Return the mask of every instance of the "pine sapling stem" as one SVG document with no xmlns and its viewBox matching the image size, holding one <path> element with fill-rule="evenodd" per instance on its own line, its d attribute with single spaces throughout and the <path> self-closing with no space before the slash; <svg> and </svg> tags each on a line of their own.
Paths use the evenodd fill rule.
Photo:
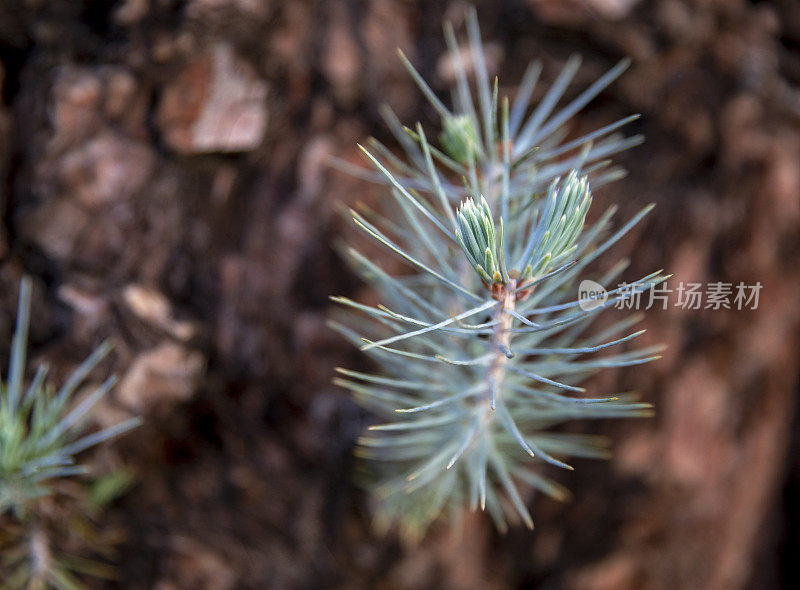
<svg viewBox="0 0 800 590">
<path fill-rule="evenodd" d="M 516 303 L 516 279 L 511 279 L 505 286 L 501 303 L 496 310 L 494 318 L 496 322 L 492 336 L 493 346 L 493 356 L 488 369 L 488 378 L 489 386 L 487 390 L 488 401 L 491 409 L 495 409 L 505 375 L 505 370 L 508 359 L 513 356 L 510 346 L 511 332 L 513 317 L 509 312 L 514 311 Z"/>
<path fill-rule="evenodd" d="M 44 585 L 47 575 L 52 569 L 52 556 L 49 545 L 47 535 L 43 529 L 37 525 L 33 529 L 30 536 L 29 544 L 31 571 L 31 581 L 34 587 L 39 587 L 39 585 Z"/>
</svg>

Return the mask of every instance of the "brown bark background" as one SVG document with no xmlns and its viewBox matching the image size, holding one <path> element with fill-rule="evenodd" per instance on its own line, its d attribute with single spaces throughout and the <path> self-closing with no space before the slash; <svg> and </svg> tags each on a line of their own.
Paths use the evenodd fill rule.
<svg viewBox="0 0 800 590">
<path fill-rule="evenodd" d="M 440 22 L 447 17 L 460 24 L 466 3 L 389 0 L 5 0 L 0 6 L 0 213 L 0 358 L 7 359 L 19 278 L 25 272 L 36 279 L 31 352 L 64 376 L 105 336 L 117 344 L 110 366 L 122 379 L 99 415 L 108 424 L 129 413 L 142 413 L 147 424 L 95 456 L 98 464 L 131 467 L 138 483 L 104 518 L 123 533 L 116 587 L 133 589 L 334 588 L 758 589 L 796 587 L 800 581 L 800 439 L 797 416 L 800 306 L 800 5 L 794 0 L 507 0 L 477 3 L 491 68 L 512 96 L 529 59 L 542 58 L 547 82 L 572 52 L 585 57 L 571 95 L 627 55 L 633 67 L 574 121 L 575 130 L 596 127 L 635 111 L 644 115 L 629 131 L 646 133 L 647 143 L 620 157 L 631 176 L 599 191 L 599 203 L 618 202 L 623 215 L 655 201 L 658 208 L 615 253 L 632 257 L 631 277 L 664 267 L 679 282 L 763 283 L 757 311 L 669 309 L 647 313 L 648 340 L 669 344 L 664 359 L 649 366 L 602 375 L 602 386 L 639 390 L 658 407 L 655 419 L 585 426 L 613 437 L 615 456 L 609 463 L 580 461 L 574 474 L 556 474 L 575 494 L 568 505 L 537 498 L 531 506 L 538 528 L 499 535 L 482 515 L 469 516 L 460 537 L 440 526 L 413 550 L 370 531 L 367 501 L 352 481 L 354 439 L 370 419 L 329 382 L 334 365 L 364 366 L 364 359 L 324 327 L 329 294 L 365 294 L 331 248 L 334 238 L 353 234 L 336 212 L 337 204 L 378 198 L 378 189 L 333 171 L 325 163 L 331 153 L 360 163 L 355 144 L 369 134 L 389 138 L 376 113 L 382 101 L 391 104 L 405 122 L 435 123 L 393 52 L 399 45 L 440 91 L 447 86 Z"/>
</svg>

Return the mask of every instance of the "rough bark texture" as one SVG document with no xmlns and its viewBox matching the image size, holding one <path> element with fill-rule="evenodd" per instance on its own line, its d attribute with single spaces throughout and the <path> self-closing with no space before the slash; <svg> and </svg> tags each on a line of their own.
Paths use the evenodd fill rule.
<svg viewBox="0 0 800 590">
<path fill-rule="evenodd" d="M 662 266 L 683 282 L 763 283 L 757 311 L 668 309 L 648 313 L 648 339 L 670 345 L 664 359 L 645 368 L 605 373 L 596 387 L 638 389 L 659 408 L 655 419 L 595 426 L 614 438 L 616 457 L 609 463 L 580 462 L 574 474 L 558 474 L 576 496 L 565 506 L 541 498 L 532 502 L 537 528 L 498 535 L 482 515 L 469 515 L 461 537 L 439 527 L 416 549 L 370 533 L 367 501 L 352 483 L 352 442 L 369 418 L 329 382 L 334 365 L 363 366 L 363 359 L 323 326 L 330 293 L 351 295 L 361 288 L 330 248 L 336 236 L 358 239 L 336 213 L 337 204 L 378 199 L 379 189 L 329 170 L 325 161 L 330 153 L 360 163 L 355 143 L 371 133 L 386 139 L 376 108 L 386 100 L 405 121 L 434 121 L 393 53 L 399 45 L 427 77 L 448 76 L 439 24 L 445 16 L 460 22 L 462 2 L 247 0 L 7 0 L 0 8 L 0 212 L 0 356 L 6 359 L 20 275 L 35 277 L 33 352 L 63 375 L 105 336 L 117 343 L 113 368 L 123 379 L 99 417 L 109 423 L 130 412 L 145 414 L 146 425 L 114 446 L 121 461 L 137 470 L 137 487 L 106 515 L 127 536 L 118 557 L 121 588 L 418 588 L 717 589 L 798 587 L 800 440 L 796 415 L 800 353 L 800 8 L 794 0 L 538 0 L 477 3 L 491 63 L 507 93 L 512 93 L 529 58 L 542 58 L 547 81 L 571 52 L 586 58 L 574 88 L 584 87 L 624 55 L 634 58 L 631 70 L 575 120 L 575 131 L 605 124 L 634 111 L 644 115 L 635 127 L 648 141 L 621 158 L 631 176 L 599 192 L 597 203 L 619 202 L 625 215 L 652 201 L 659 207 L 616 253 L 632 256 L 631 277 Z"/>
</svg>

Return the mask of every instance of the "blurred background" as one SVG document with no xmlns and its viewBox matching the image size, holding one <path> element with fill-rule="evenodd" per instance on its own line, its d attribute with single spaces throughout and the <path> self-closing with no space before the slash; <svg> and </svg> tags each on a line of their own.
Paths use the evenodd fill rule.
<svg viewBox="0 0 800 590">
<path fill-rule="evenodd" d="M 797 410 L 800 344 L 800 4 L 795 0 L 508 0 L 476 3 L 492 72 L 500 75 L 501 93 L 513 95 L 529 59 L 542 59 L 546 83 L 573 52 L 585 58 L 568 99 L 626 55 L 634 60 L 630 70 L 574 120 L 574 132 L 596 128 L 636 111 L 643 115 L 627 132 L 646 134 L 647 142 L 619 157 L 630 177 L 599 190 L 598 209 L 616 201 L 627 217 L 651 201 L 657 209 L 610 256 L 631 256 L 633 277 L 664 267 L 678 282 L 763 284 L 757 310 L 650 310 L 645 321 L 649 340 L 669 345 L 663 359 L 645 367 L 602 373 L 602 388 L 636 389 L 657 406 L 656 418 L 581 427 L 612 436 L 615 457 L 609 462 L 578 461 L 576 472 L 554 474 L 575 493 L 571 502 L 531 501 L 537 529 L 498 534 L 484 515 L 468 515 L 461 534 L 436 526 L 418 548 L 372 533 L 367 498 L 353 482 L 353 443 L 370 418 L 330 382 L 334 366 L 366 367 L 364 359 L 324 326 L 330 295 L 369 296 L 330 247 L 354 232 L 336 211 L 340 204 L 379 200 L 380 189 L 330 169 L 330 154 L 361 164 L 355 144 L 371 134 L 392 141 L 377 115 L 387 101 L 403 120 L 435 129 L 436 120 L 395 56 L 399 46 L 440 92 L 452 81 L 440 25 L 447 18 L 460 29 L 467 3 L 402 0 L 3 0 L 0 11 L 0 358 L 6 367 L 20 276 L 35 277 L 31 353 L 62 377 L 107 336 L 117 345 L 107 369 L 122 379 L 97 416 L 108 425 L 131 413 L 145 416 L 146 425 L 93 455 L 98 465 L 130 468 L 135 484 L 100 520 L 117 535 L 118 588 L 140 589 L 328 588 L 763 589 L 800 587 L 800 433 Z"/>
</svg>

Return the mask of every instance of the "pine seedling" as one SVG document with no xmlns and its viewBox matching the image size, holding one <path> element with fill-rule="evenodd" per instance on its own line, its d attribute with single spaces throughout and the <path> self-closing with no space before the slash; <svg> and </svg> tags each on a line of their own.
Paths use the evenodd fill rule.
<svg viewBox="0 0 800 590">
<path fill-rule="evenodd" d="M 21 281 L 16 328 L 12 343 L 7 381 L 0 380 L 0 516 L 12 521 L 3 537 L 4 541 L 13 545 L 16 537 L 16 547 L 4 552 L 0 567 L 6 588 L 82 588 L 70 572 L 71 564 L 81 563 L 90 571 L 93 562 L 71 558 L 60 559 L 51 553 L 36 507 L 53 494 L 51 485 L 55 480 L 88 473 L 87 467 L 76 462 L 76 456 L 84 450 L 132 429 L 140 423 L 140 418 L 133 418 L 99 431 L 87 433 L 87 422 L 95 405 L 115 385 L 116 377 L 110 377 L 78 403 L 73 403 L 74 394 L 90 373 L 111 349 L 110 343 L 103 343 L 79 366 L 57 391 L 47 381 L 48 366 L 41 364 L 30 382 L 25 388 L 26 350 L 30 315 L 31 283 L 29 277 Z"/>
<path fill-rule="evenodd" d="M 374 138 L 362 149 L 374 172 L 341 164 L 350 172 L 387 186 L 391 199 L 377 212 L 350 210 L 355 224 L 389 253 L 406 263 L 409 273 L 393 277 L 374 260 L 353 248 L 342 248 L 353 268 L 374 290 L 382 305 L 370 306 L 341 296 L 332 299 L 347 308 L 330 324 L 371 357 L 377 367 L 375 374 L 339 368 L 336 383 L 350 390 L 358 403 L 381 419 L 359 439 L 357 450 L 372 485 L 378 527 L 397 525 L 407 539 L 416 541 L 443 512 L 457 521 L 464 508 L 487 510 L 502 531 L 510 520 L 534 527 L 520 485 L 562 500 L 569 494 L 542 469 L 547 465 L 571 470 L 568 459 L 608 457 L 607 443 L 602 437 L 554 432 L 553 427 L 574 419 L 648 416 L 652 408 L 629 393 L 588 397 L 581 383 L 603 368 L 638 365 L 658 358 L 658 346 L 619 351 L 643 332 L 632 329 L 640 317 L 627 317 L 601 329 L 594 325 L 602 311 L 669 278 L 656 271 L 620 289 L 610 289 L 628 264 L 622 259 L 596 280 L 608 290 L 608 299 L 585 307 L 578 297 L 578 282 L 586 276 L 587 268 L 647 214 L 650 205 L 612 232 L 613 207 L 588 224 L 593 189 L 625 175 L 608 158 L 641 142 L 641 136 L 626 138 L 615 133 L 637 116 L 628 117 L 566 142 L 568 121 L 627 68 L 627 60 L 618 64 L 563 107 L 557 108 L 581 61 L 573 56 L 535 107 L 530 106 L 542 66 L 537 62 L 529 65 L 514 101 L 499 99 L 498 81 L 489 82 L 475 11 L 467 13 L 468 64 L 464 63 L 452 26 L 445 25 L 445 37 L 457 80 L 449 109 L 401 52 L 400 58 L 442 122 L 438 146 L 429 141 L 421 125 L 405 128 L 388 107 L 382 115 L 406 156 L 400 157 Z"/>
</svg>

